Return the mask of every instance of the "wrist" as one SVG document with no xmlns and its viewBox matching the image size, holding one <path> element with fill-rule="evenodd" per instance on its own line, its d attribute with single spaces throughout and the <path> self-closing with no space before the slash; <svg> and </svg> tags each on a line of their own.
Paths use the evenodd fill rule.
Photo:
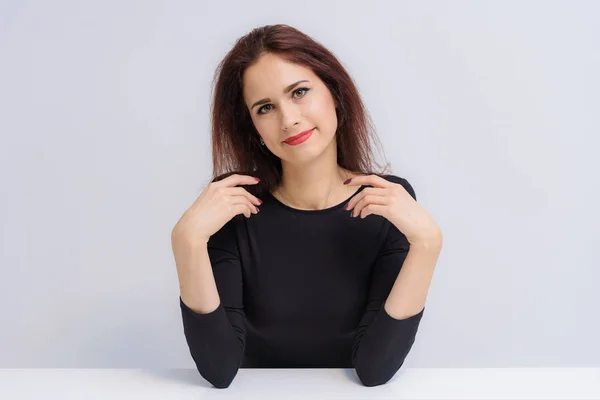
<svg viewBox="0 0 600 400">
<path fill-rule="evenodd" d="M 416 239 L 409 240 L 410 248 L 415 250 L 433 252 L 438 252 L 441 250 L 443 243 L 443 238 L 440 233 L 435 235 L 433 235 Z"/>
</svg>

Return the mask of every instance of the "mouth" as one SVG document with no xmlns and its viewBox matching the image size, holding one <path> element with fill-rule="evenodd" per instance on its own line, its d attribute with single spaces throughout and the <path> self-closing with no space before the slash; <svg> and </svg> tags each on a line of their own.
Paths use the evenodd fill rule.
<svg viewBox="0 0 600 400">
<path fill-rule="evenodd" d="M 287 144 L 294 145 L 299 144 L 308 139 L 313 132 L 315 128 L 312 128 L 312 129 L 301 132 L 298 134 L 288 138 L 284 141 Z"/>
</svg>

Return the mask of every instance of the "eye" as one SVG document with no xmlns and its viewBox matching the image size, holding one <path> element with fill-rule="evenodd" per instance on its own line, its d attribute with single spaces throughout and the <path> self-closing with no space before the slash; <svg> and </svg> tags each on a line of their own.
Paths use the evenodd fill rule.
<svg viewBox="0 0 600 400">
<path fill-rule="evenodd" d="M 261 115 L 265 113 L 260 111 L 262 110 L 264 110 L 262 109 L 268 106 L 272 106 L 269 104 L 267 104 L 261 107 L 257 110 L 257 115 Z"/>
<path fill-rule="evenodd" d="M 304 94 L 310 90 L 311 89 L 307 88 L 303 87 L 304 88 L 299 88 L 294 91 L 295 94 L 296 92 L 304 90 L 305 91 Z M 302 97 L 305 95 L 301 96 Z"/>
<path fill-rule="evenodd" d="M 300 91 L 304 91 L 302 96 L 295 98 L 301 98 L 311 89 L 304 87 L 303 87 L 295 90 L 292 94 L 294 94 Z M 264 107 L 272 106 L 271 104 L 267 104 L 265 105 L 264 105 L 258 109 L 256 114 L 259 115 L 265 114 L 266 113 L 262 111 Z"/>
</svg>

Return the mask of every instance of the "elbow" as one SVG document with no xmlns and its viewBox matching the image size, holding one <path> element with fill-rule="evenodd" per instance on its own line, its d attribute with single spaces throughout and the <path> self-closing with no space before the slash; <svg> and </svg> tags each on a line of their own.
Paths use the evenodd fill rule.
<svg viewBox="0 0 600 400">
<path fill-rule="evenodd" d="M 355 366 L 355 370 L 358 377 L 360 381 L 364 386 L 369 387 L 379 386 L 385 384 L 392 379 L 400 368 L 404 363 L 403 360 L 402 363 L 396 368 L 379 368 L 371 363 L 360 363 Z"/>
<path fill-rule="evenodd" d="M 211 359 L 207 357 L 199 359 L 195 357 L 193 357 L 198 371 L 202 377 L 216 388 L 223 389 L 229 387 L 238 373 L 241 363 L 241 359 L 238 357 L 225 357 L 227 356 L 216 359 Z"/>
<path fill-rule="evenodd" d="M 238 371 L 238 367 L 228 366 L 230 367 L 220 366 L 215 366 L 215 368 L 197 368 L 199 373 L 205 380 L 211 384 L 216 388 L 223 389 L 228 388 L 231 384 L 236 376 Z"/>
<path fill-rule="evenodd" d="M 216 388 L 220 389 L 224 389 L 229 387 L 233 381 L 236 375 L 237 374 L 230 374 L 228 375 L 219 375 L 211 377 L 205 377 L 206 380 L 210 383 Z"/>
<path fill-rule="evenodd" d="M 368 387 L 372 387 L 382 385 L 386 383 L 390 380 L 393 375 L 389 376 L 385 374 L 378 373 L 374 373 L 370 371 L 362 369 L 356 368 L 355 370 L 360 381 L 364 386 Z"/>
</svg>

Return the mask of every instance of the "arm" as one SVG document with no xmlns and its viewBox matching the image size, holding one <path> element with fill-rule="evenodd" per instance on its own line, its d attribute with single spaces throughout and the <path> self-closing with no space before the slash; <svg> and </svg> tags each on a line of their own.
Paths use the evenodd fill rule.
<svg viewBox="0 0 600 400">
<path fill-rule="evenodd" d="M 201 244 L 192 250 L 180 251 L 176 257 L 177 269 L 180 285 L 180 303 L 185 337 L 192 357 L 201 376 L 217 388 L 227 388 L 236 376 L 242 361 L 245 345 L 246 330 L 243 306 L 241 265 L 232 220 L 210 238 L 207 243 Z"/>
<path fill-rule="evenodd" d="M 386 312 L 395 319 L 403 319 L 408 318 L 420 312 L 424 307 L 426 299 L 435 268 L 441 249 L 441 238 L 437 244 L 411 244 L 410 249 L 407 256 L 389 295 L 384 306 Z"/>
<path fill-rule="evenodd" d="M 441 233 L 438 229 L 434 234 L 416 243 L 410 243 L 409 250 L 384 306 L 386 313 L 392 317 L 399 320 L 411 317 L 423 310 L 435 267 L 441 251 L 443 240 Z M 416 195 L 414 190 L 408 181 L 404 179 L 400 182 L 416 202 Z"/>
<path fill-rule="evenodd" d="M 353 347 L 353 364 L 360 380 L 366 386 L 374 386 L 384 384 L 392 378 L 403 364 L 415 340 L 419 324 L 424 312 L 424 304 L 436 257 L 423 250 L 421 246 L 411 246 L 405 236 L 390 222 L 387 237 L 373 268 L 372 278 L 367 307 L 357 329 Z M 407 180 L 400 181 L 416 201 L 416 195 Z"/>
</svg>

